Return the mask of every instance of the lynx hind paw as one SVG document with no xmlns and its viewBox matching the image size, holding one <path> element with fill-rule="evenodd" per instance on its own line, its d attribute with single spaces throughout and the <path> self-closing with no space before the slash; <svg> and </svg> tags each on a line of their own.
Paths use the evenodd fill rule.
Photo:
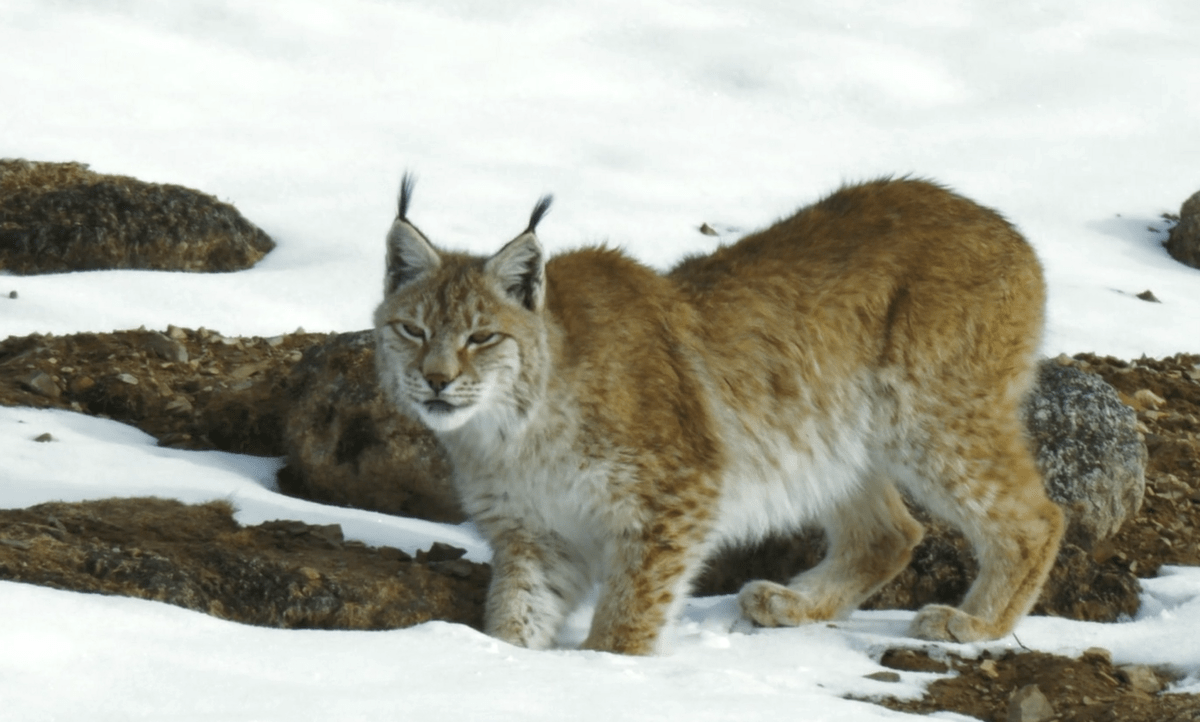
<svg viewBox="0 0 1200 722">
<path fill-rule="evenodd" d="M 919 611 L 910 626 L 910 635 L 917 638 L 934 641 L 965 643 L 991 639 L 998 637 L 988 627 L 984 620 L 952 607 L 941 605 L 928 605 Z"/>
<path fill-rule="evenodd" d="M 821 619 L 814 612 L 814 605 L 806 595 L 774 582 L 761 580 L 748 583 L 743 587 L 738 596 L 739 605 L 744 615 L 759 625 L 765 627 L 796 626 Z"/>
</svg>

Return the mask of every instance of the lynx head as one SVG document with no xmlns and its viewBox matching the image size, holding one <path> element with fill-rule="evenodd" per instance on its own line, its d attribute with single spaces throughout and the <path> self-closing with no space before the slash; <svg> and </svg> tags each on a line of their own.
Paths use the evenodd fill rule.
<svg viewBox="0 0 1200 722">
<path fill-rule="evenodd" d="M 526 229 L 490 258 L 437 250 L 406 217 L 415 179 L 406 173 L 401 184 L 398 213 L 387 238 L 387 264 L 383 301 L 375 312 L 377 370 L 383 387 L 401 411 L 420 420 L 436 433 L 451 432 L 474 420 L 503 427 L 523 421 L 537 401 L 545 385 L 547 340 L 542 316 L 545 296 L 545 257 L 534 230 L 552 203 L 549 195 L 538 200 Z"/>
</svg>

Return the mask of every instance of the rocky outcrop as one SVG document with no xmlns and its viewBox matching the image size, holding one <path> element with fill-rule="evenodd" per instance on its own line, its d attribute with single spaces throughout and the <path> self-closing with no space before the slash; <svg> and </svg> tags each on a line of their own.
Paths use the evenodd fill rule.
<svg viewBox="0 0 1200 722">
<path fill-rule="evenodd" d="M 211 330 L 170 327 L 164 332 L 146 330 L 124 331 L 107 334 L 83 333 L 66 336 L 36 335 L 0 340 L 0 405 L 63 408 L 93 415 L 103 415 L 137 427 L 156 437 L 161 445 L 192 449 L 213 449 L 264 456 L 284 456 L 282 429 L 290 400 L 286 386 L 289 368 L 302 358 L 304 350 L 326 339 L 326 335 L 299 333 L 271 338 L 229 338 Z"/>
<path fill-rule="evenodd" d="M 339 525 L 315 526 L 295 521 L 274 521 L 243 528 L 232 518 L 232 508 L 224 501 L 192 506 L 155 497 L 70 503 L 47 503 L 21 510 L 0 510 L 0 578 L 64 589 L 158 600 L 233 621 L 273 627 L 335 629 L 382 629 L 404 627 L 435 619 L 460 622 L 480 629 L 489 567 L 462 559 L 463 550 L 439 544 L 414 556 L 393 547 L 374 548 L 343 538 Z"/>
<path fill-rule="evenodd" d="M 1170 255 L 1180 262 L 1195 268 L 1200 268 L 1200 192 L 1196 192 L 1182 204 L 1179 216 L 1179 221 L 1171 230 L 1165 245 Z"/>
<path fill-rule="evenodd" d="M 144 269 L 203 272 L 234 271 L 251 267 L 276 245 L 264 232 L 245 219 L 234 207 L 202 192 L 176 185 L 148 183 L 124 176 L 102 175 L 89 171 L 87 164 L 36 162 L 19 159 L 1 159 L 0 164 L 0 269 L 23 275 L 97 269 Z"/>
</svg>

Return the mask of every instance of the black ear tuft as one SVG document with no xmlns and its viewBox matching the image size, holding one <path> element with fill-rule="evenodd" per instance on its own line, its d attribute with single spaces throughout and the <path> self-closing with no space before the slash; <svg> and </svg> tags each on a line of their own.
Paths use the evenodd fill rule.
<svg viewBox="0 0 1200 722">
<path fill-rule="evenodd" d="M 548 211 L 553 201 L 553 195 L 548 194 L 541 197 L 537 202 L 532 212 L 528 226 L 524 233 L 534 233 L 537 225 Z"/>
<path fill-rule="evenodd" d="M 439 267 L 441 262 L 440 256 L 425 236 L 407 218 L 408 207 L 416 177 L 410 172 L 405 172 L 402 179 L 398 204 L 398 214 L 387 236 L 387 259 L 385 281 L 385 295 L 390 294 L 424 274 L 428 273 Z"/>
<path fill-rule="evenodd" d="M 535 234 L 528 232 L 524 232 L 507 244 L 484 264 L 485 272 L 495 278 L 506 295 L 529 311 L 540 311 L 544 302 L 545 287 L 544 276 L 544 254 Z"/>
<path fill-rule="evenodd" d="M 414 174 L 410 171 L 405 171 L 402 178 L 398 203 L 398 209 L 397 218 L 407 222 L 407 212 L 416 178 Z"/>
</svg>

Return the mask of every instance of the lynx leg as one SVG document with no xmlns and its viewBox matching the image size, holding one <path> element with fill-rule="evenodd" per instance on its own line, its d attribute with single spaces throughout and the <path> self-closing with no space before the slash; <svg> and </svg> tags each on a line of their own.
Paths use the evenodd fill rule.
<svg viewBox="0 0 1200 722">
<path fill-rule="evenodd" d="M 1007 444 L 1000 435 L 978 435 L 980 447 L 987 444 L 988 462 L 969 465 L 979 471 L 973 479 L 953 481 L 949 491 L 934 508 L 960 527 L 975 549 L 980 571 L 959 609 L 941 605 L 928 605 L 916 615 L 910 630 L 914 636 L 931 640 L 966 642 L 998 638 L 1008 634 L 1020 618 L 1034 605 L 1056 557 L 1064 526 L 1062 511 L 1048 499 L 1033 458 L 1018 433 L 1011 433 Z M 985 449 L 968 450 L 967 458 L 979 459 Z"/>
<path fill-rule="evenodd" d="M 880 479 L 877 483 L 869 484 L 865 492 L 839 507 L 827 527 L 829 549 L 823 561 L 812 569 L 797 576 L 786 586 L 764 580 L 749 582 L 739 593 L 738 601 L 744 614 L 761 626 L 795 626 L 804 623 L 841 617 L 856 608 L 873 593 L 905 568 L 910 560 L 912 551 L 923 536 L 923 528 L 909 513 L 900 495 L 891 483 Z"/>
<path fill-rule="evenodd" d="M 589 635 L 583 644 L 583 648 L 634 655 L 648 655 L 656 652 L 663 628 L 670 623 L 685 601 L 691 582 L 703 564 L 707 547 L 705 541 L 707 527 L 692 520 L 675 518 L 655 524 L 640 536 L 628 536 L 615 543 L 609 561 L 609 569 L 603 585 Z"/>
<path fill-rule="evenodd" d="M 573 556 L 563 541 L 552 535 L 537 538 L 527 533 L 513 532 L 493 540 L 492 581 L 488 593 L 485 611 L 485 630 L 487 634 L 519 646 L 540 649 L 550 646 L 565 618 L 577 605 L 589 586 L 586 570 Z"/>
</svg>

